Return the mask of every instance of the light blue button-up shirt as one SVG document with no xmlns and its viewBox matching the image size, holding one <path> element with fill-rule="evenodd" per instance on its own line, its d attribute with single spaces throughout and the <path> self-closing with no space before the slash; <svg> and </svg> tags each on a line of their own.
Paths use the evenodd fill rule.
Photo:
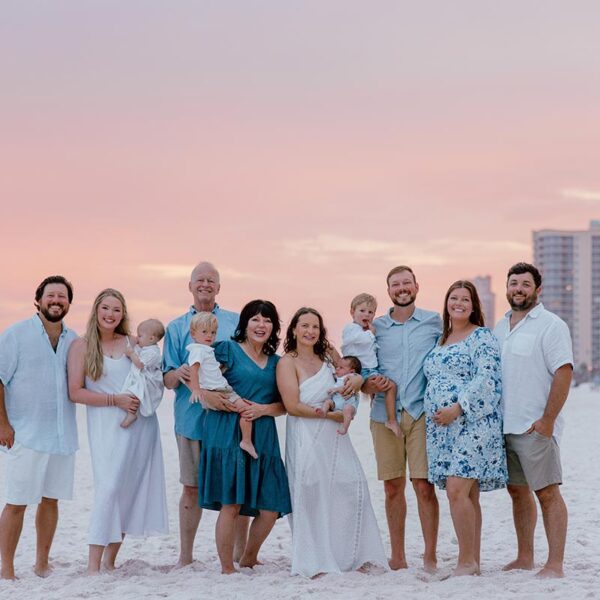
<svg viewBox="0 0 600 600">
<path fill-rule="evenodd" d="M 5 403 L 9 421 L 15 432 L 15 441 L 32 450 L 52 454 L 66 455 L 74 453 L 78 448 L 78 441 L 75 405 L 69 400 L 66 367 L 69 347 L 78 334 L 64 326 L 55 352 L 40 317 L 36 315 L 31 318 L 17 323 L 5 330 L 0 337 L 0 378 L 5 388 Z"/>
<path fill-rule="evenodd" d="M 426 386 L 426 379 L 423 373 L 423 363 L 426 356 L 435 345 L 442 331 L 442 322 L 438 313 L 421 309 L 416 307 L 412 316 L 404 323 L 396 322 L 390 315 L 392 308 L 386 314 L 373 321 L 376 331 L 378 366 L 379 372 L 394 381 L 397 385 L 396 408 L 398 413 L 405 409 L 413 419 L 418 419 L 423 413 L 423 399 Z M 383 394 L 378 394 L 374 400 L 371 411 L 371 419 L 382 423 L 386 421 L 386 414 Z"/>
<path fill-rule="evenodd" d="M 186 347 L 193 342 L 190 332 L 190 323 L 193 316 L 198 312 L 192 305 L 188 312 L 169 323 L 165 335 L 163 347 L 163 373 L 179 368 L 182 364 L 187 364 L 189 353 Z M 204 408 L 198 403 L 189 403 L 190 391 L 186 385 L 180 384 L 175 391 L 174 413 L 175 417 L 175 433 L 190 439 L 200 439 L 200 425 Z M 212 312 L 217 317 L 218 327 L 215 342 L 231 339 L 237 327 L 239 320 L 239 314 L 222 309 L 216 304 Z"/>
</svg>

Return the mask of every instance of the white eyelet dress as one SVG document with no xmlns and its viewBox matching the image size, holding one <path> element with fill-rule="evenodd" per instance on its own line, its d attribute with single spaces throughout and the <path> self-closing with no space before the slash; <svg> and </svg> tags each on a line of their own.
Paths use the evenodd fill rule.
<svg viewBox="0 0 600 600">
<path fill-rule="evenodd" d="M 89 529 L 89 544 L 105 546 L 122 540 L 122 534 L 138 536 L 168 534 L 168 523 L 163 460 L 158 420 L 155 413 L 146 418 L 138 414 L 138 419 L 127 428 L 119 427 L 126 413 L 118 407 L 103 407 L 87 406 L 88 435 L 93 469 L 95 494 Z M 108 394 L 119 394 L 131 367 L 131 361 L 125 356 L 115 360 L 104 355 L 104 372 L 101 378 L 95 382 L 86 377 L 85 385 L 88 390 Z"/>
</svg>

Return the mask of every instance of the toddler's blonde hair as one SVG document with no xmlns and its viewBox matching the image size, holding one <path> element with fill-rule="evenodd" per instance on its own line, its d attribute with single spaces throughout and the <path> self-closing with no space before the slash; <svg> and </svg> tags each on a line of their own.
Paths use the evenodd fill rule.
<svg viewBox="0 0 600 600">
<path fill-rule="evenodd" d="M 196 331 L 199 327 L 203 326 L 214 327 L 218 327 L 218 322 L 216 317 L 213 313 L 206 311 L 195 313 L 195 315 L 192 318 L 190 324 L 190 331 L 192 332 Z"/>
<path fill-rule="evenodd" d="M 376 310 L 377 306 L 377 301 L 375 297 L 367 293 L 361 293 L 354 297 L 351 302 L 351 310 L 353 310 L 360 304 L 365 303 L 373 306 Z"/>
</svg>

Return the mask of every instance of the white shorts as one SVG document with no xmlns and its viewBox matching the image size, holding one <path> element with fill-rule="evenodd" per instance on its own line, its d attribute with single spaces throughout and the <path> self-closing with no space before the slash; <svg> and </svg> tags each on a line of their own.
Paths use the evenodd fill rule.
<svg viewBox="0 0 600 600">
<path fill-rule="evenodd" d="M 51 499 L 68 500 L 72 499 L 73 493 L 75 454 L 63 455 L 50 454 L 36 451 L 22 446 L 19 442 L 15 442 L 10 450 L 5 451 L 5 500 L 7 504 L 16 505 L 38 504 L 43 497 Z"/>
</svg>

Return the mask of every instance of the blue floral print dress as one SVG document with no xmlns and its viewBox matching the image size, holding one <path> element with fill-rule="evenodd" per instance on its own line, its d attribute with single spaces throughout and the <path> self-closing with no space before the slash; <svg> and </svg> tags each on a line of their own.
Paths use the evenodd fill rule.
<svg viewBox="0 0 600 600">
<path fill-rule="evenodd" d="M 428 480 L 445 490 L 447 476 L 479 480 L 480 491 L 488 491 L 505 487 L 507 479 L 506 458 L 502 431 L 501 398 L 501 371 L 499 345 L 489 328 L 479 327 L 463 340 L 457 343 L 442 346 L 436 345 L 425 359 L 424 372 L 428 380 L 424 398 L 428 463 Z M 452 405 L 457 402 L 461 405 L 462 414 L 447 426 L 436 425 L 432 418 L 436 411 Z"/>
</svg>

